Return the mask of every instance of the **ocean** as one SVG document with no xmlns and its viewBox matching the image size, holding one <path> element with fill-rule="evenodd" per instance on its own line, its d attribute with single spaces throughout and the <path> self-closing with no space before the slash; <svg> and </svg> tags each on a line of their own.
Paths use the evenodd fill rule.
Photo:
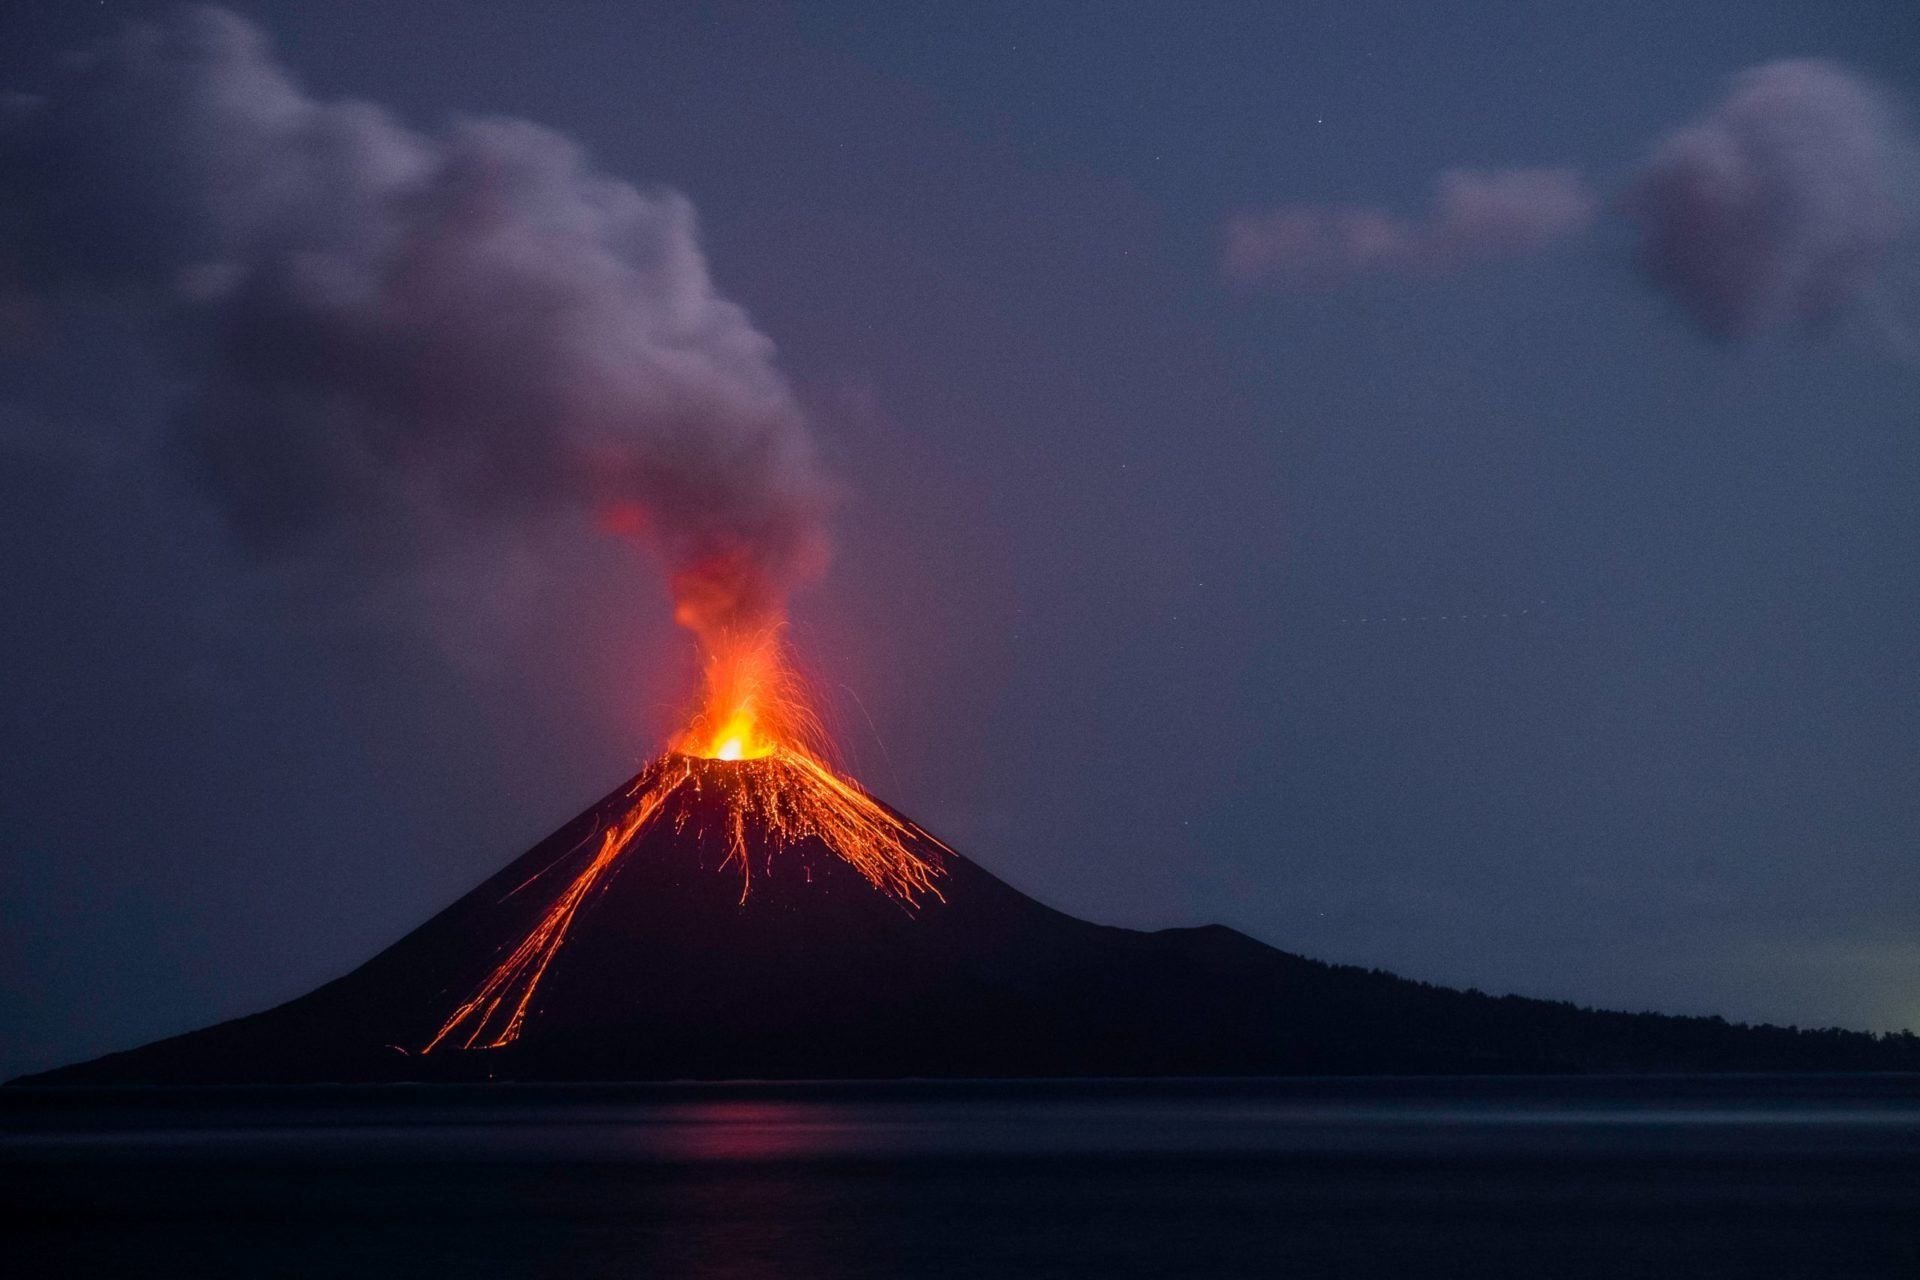
<svg viewBox="0 0 1920 1280">
<path fill-rule="evenodd" d="M 845 1277 L 1736 1277 L 1920 1277 L 1920 1078 L 1789 1076 L 872 1083 L 624 1086 L 497 1086 L 42 1092 L 0 1089 L 0 1271 L 9 1276 L 504 1276 L 822 1280 Z"/>
</svg>

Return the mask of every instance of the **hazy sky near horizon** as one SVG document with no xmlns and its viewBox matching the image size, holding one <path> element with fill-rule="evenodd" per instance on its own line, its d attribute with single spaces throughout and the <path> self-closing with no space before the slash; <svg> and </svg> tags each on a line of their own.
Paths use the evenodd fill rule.
<svg viewBox="0 0 1920 1280">
<path fill-rule="evenodd" d="M 1821 327 L 1710 340 L 1638 276 L 1611 200 L 1659 137 L 1705 110 L 1741 70 L 1781 58 L 1827 58 L 1920 105 L 1920 15 L 1909 1 L 1430 5 L 1351 0 L 1272 5 L 661 5 L 241 0 L 312 96 L 376 101 L 423 131 L 464 116 L 524 117 L 574 138 L 609 175 L 690 198 L 715 282 L 769 338 L 842 491 L 831 571 L 798 601 L 794 640 L 828 694 L 849 760 L 873 789 L 1013 885 L 1080 916 L 1141 927 L 1223 921 L 1288 950 L 1443 983 L 1611 1006 L 1883 1029 L 1920 1023 L 1920 369 L 1898 327 L 1920 309 L 1912 273 Z M 657 749 L 685 698 L 691 660 L 654 566 L 587 528 L 558 521 L 532 538 L 472 539 L 426 573 L 388 576 L 248 553 L 161 441 L 180 387 L 171 344 L 109 300 L 69 297 L 6 321 L 0 356 L 1 667 L 0 1076 L 107 1051 L 289 999 L 370 956 L 605 792 Z M 1444 171 L 1576 168 L 1600 201 L 1589 233 L 1531 254 L 1299 289 L 1234 281 L 1222 263 L 1233 217 L 1289 205 L 1379 208 L 1418 220 Z M 21 5 L 0 18 L 0 90 L 44 91 L 60 58 L 167 4 Z"/>
</svg>

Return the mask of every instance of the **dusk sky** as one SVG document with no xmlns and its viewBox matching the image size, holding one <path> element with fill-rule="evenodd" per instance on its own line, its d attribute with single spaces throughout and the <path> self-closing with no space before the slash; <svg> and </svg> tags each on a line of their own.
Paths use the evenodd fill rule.
<svg viewBox="0 0 1920 1280">
<path fill-rule="evenodd" d="M 1920 288 L 1910 116 L 1920 101 L 1920 14 L 1910 0 L 1431 4 L 1314 0 L 1285 5 L 679 5 L 333 0 L 233 4 L 312 100 L 373 102 L 428 139 L 472 117 L 526 119 L 573 140 L 603 176 L 691 201 L 728 359 L 698 393 L 811 437 L 831 489 L 831 563 L 795 595 L 793 642 L 827 699 L 846 763 L 873 791 L 1015 886 L 1077 916 L 1142 927 L 1221 921 L 1289 951 L 1441 983 L 1616 1007 L 1920 1031 Z M 93 245 L 146 246 L 163 232 L 104 190 L 42 207 L 0 184 L 0 670 L 0 1077 L 125 1047 L 292 998 L 374 954 L 634 772 L 680 725 L 695 671 L 658 562 L 545 490 L 396 547 L 381 531 L 261 538 L 309 488 L 220 488 L 179 427 L 206 366 L 199 325 L 107 281 Z M 1674 130 L 1735 128 L 1742 85 L 1868 124 L 1803 163 L 1805 253 L 1750 291 L 1698 237 L 1651 261 L 1652 226 L 1678 206 Z M 24 5 L 0 18 L 0 92 L 58 96 L 63 60 L 172 5 Z M 43 256 L 56 230 L 79 249 L 68 281 Z M 516 364 L 474 369 L 481 408 Z M 180 288 L 205 309 L 222 276 Z"/>
</svg>

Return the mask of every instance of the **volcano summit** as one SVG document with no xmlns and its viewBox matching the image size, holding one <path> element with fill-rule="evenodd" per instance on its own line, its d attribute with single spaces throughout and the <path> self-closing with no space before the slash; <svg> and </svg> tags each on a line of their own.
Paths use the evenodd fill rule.
<svg viewBox="0 0 1920 1280">
<path fill-rule="evenodd" d="M 731 760 L 669 753 L 409 935 L 348 975 L 272 1010 L 29 1079 L 35 1084 L 184 1084 L 476 1080 L 599 1080 L 1591 1070 L 1915 1069 L 1920 1045 L 1913 1037 L 1739 1027 L 1714 1019 L 1592 1012 L 1557 1003 L 1463 993 L 1289 955 L 1221 926 L 1143 932 L 1082 922 L 1024 896 L 842 780 L 881 824 L 864 835 L 894 853 L 877 871 L 833 845 L 838 835 L 805 819 L 807 779 L 779 755 Z"/>
</svg>

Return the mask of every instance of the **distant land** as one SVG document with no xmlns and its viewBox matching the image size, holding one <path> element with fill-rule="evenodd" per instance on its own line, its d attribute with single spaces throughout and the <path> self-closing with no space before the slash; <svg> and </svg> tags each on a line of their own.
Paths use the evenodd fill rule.
<svg viewBox="0 0 1920 1280">
<path fill-rule="evenodd" d="M 823 849 L 775 848 L 760 820 L 729 808 L 732 779 L 753 764 L 696 760 L 703 787 L 686 788 L 579 903 L 510 1043 L 465 1049 L 454 1038 L 421 1052 L 595 857 L 599 833 L 629 810 L 634 783 L 619 788 L 452 905 L 354 971 L 282 1006 L 141 1047 L 15 1080 L 14 1085 L 190 1085 L 472 1081 L 590 1081 L 946 1077 L 1071 1077 L 1630 1072 L 1920 1071 L 1920 1036 L 1732 1024 L 1720 1018 L 1596 1011 L 1565 1003 L 1448 989 L 1374 970 L 1326 964 L 1281 951 L 1221 925 L 1141 931 L 1087 923 L 1033 900 L 912 828 L 923 855 L 945 869 L 931 894 L 911 908 Z M 742 852 L 753 874 L 743 901 Z"/>
</svg>

